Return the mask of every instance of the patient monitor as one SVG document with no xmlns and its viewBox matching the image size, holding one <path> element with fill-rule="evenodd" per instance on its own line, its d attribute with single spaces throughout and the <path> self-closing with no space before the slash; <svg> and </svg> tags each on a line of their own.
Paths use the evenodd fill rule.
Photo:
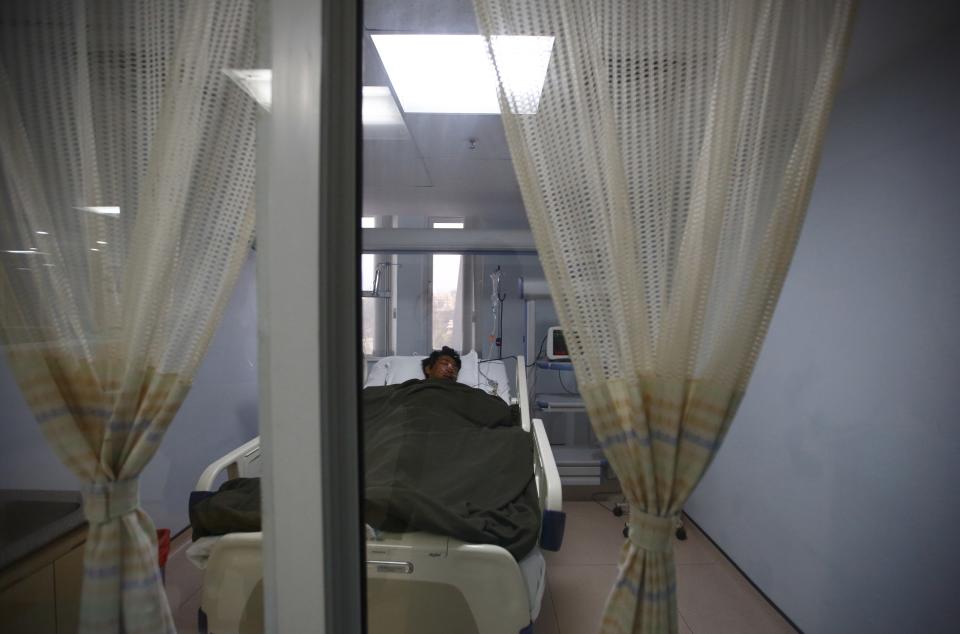
<svg viewBox="0 0 960 634">
<path fill-rule="evenodd" d="M 570 361 L 569 353 L 561 327 L 550 327 L 547 332 L 546 347 L 546 355 L 549 360 L 558 361 Z"/>
</svg>

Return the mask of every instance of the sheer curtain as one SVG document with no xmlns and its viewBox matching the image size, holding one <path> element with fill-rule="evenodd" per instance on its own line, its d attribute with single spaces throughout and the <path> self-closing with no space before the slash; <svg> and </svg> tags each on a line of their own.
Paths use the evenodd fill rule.
<svg viewBox="0 0 960 634">
<path fill-rule="evenodd" d="M 671 544 L 673 521 L 715 455 L 741 400 L 789 265 L 810 194 L 824 132 L 849 33 L 853 3 L 845 0 L 794 2 L 790 0 L 701 2 L 696 0 L 591 1 L 475 0 L 477 17 L 500 76 L 501 109 L 511 153 L 539 253 L 595 431 L 631 505 L 630 535 L 622 550 L 618 580 L 610 593 L 602 625 L 603 632 L 677 632 L 675 572 Z M 510 64 L 510 47 L 497 43 L 496 35 L 554 36 L 552 52 L 542 92 Z"/>
<path fill-rule="evenodd" d="M 80 620 L 82 632 L 172 632 L 174 627 L 158 572 L 155 529 L 138 500 L 138 475 L 152 457 L 188 391 L 249 247 L 253 226 L 255 104 L 221 71 L 254 66 L 253 0 L 155 1 L 40 0 L 0 4 L 0 337 L 12 369 L 47 441 L 80 481 L 88 524 Z"/>
</svg>

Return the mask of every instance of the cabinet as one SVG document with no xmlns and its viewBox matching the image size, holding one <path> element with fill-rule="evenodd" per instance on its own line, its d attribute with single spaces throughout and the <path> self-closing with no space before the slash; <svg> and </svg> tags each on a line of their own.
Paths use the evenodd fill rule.
<svg viewBox="0 0 960 634">
<path fill-rule="evenodd" d="M 9 587 L 0 591 L 0 624 L 2 624 L 2 631 L 8 634 L 57 634 L 57 627 L 55 607 L 55 583 L 54 566 L 52 563 L 39 568 Z"/>
<path fill-rule="evenodd" d="M 83 565 L 84 545 L 81 543 L 62 557 L 58 558 L 54 563 L 55 599 L 57 622 L 57 633 L 62 634 L 79 631 L 79 616 L 81 589 L 83 573 Z"/>
<path fill-rule="evenodd" d="M 87 530 L 83 528 L 69 534 L 27 556 L 0 572 L 0 631 L 4 634 L 74 634 L 78 629 L 80 596 L 82 579 L 84 542 Z"/>
</svg>

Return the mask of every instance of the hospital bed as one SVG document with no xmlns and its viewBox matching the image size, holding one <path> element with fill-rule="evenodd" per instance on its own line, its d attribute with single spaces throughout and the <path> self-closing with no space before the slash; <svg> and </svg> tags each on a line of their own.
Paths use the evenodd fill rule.
<svg viewBox="0 0 960 634">
<path fill-rule="evenodd" d="M 541 550 L 558 550 L 563 539 L 564 520 L 560 479 L 542 420 L 531 419 L 523 356 L 516 358 L 515 393 L 511 395 L 505 366 L 502 361 L 479 361 L 474 353 L 464 356 L 459 381 L 485 390 L 520 406 L 522 428 L 532 435 L 535 447 L 533 467 L 543 520 L 538 546 L 519 562 L 502 547 L 488 544 L 469 544 L 453 538 L 421 532 L 391 533 L 366 529 L 368 631 L 373 634 L 400 633 L 532 634 L 532 623 L 538 615 L 545 585 L 545 561 Z M 204 567 L 199 616 L 200 632 L 215 634 L 262 631 L 262 533 L 233 533 L 213 538 L 201 538 L 188 549 L 192 560 Z M 214 491 L 223 474 L 228 478 L 260 476 L 260 450 L 258 437 L 209 464 L 197 483 L 197 491 Z M 364 386 L 390 384 L 422 376 L 419 357 L 389 357 L 376 362 Z"/>
</svg>

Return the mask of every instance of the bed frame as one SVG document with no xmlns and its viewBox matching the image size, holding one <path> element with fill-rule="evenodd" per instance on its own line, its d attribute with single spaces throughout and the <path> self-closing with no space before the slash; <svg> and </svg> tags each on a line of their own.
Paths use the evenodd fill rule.
<svg viewBox="0 0 960 634">
<path fill-rule="evenodd" d="M 426 533 L 379 533 L 369 538 L 366 545 L 368 630 L 372 634 L 393 632 L 503 634 L 532 632 L 530 600 L 518 563 L 502 546 L 470 544 L 452 538 Z M 213 547 L 204 573 L 198 624 L 202 633 L 227 634 L 238 632 L 259 633 L 263 629 L 261 532 L 225 534 Z M 563 537 L 564 519 L 560 478 L 542 421 L 531 417 L 524 356 L 517 356 L 516 391 L 512 401 L 519 403 L 523 429 L 532 434 L 535 446 L 534 471 L 543 517 L 539 548 L 558 551 Z M 228 479 L 261 475 L 259 438 L 254 439 L 208 465 L 198 480 L 197 491 L 213 491 L 221 473 Z"/>
</svg>

